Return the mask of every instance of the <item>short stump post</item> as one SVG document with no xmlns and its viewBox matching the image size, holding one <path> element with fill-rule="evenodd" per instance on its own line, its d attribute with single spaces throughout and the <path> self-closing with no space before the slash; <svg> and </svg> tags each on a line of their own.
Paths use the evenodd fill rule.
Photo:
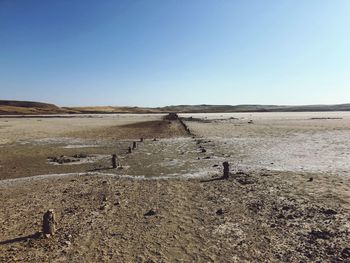
<svg viewBox="0 0 350 263">
<path fill-rule="evenodd" d="M 112 156 L 112 166 L 113 168 L 117 168 L 118 165 L 117 160 L 117 156 L 118 155 L 114 154 Z"/>
<path fill-rule="evenodd" d="M 45 237 L 49 237 L 55 234 L 56 229 L 56 225 L 55 214 L 53 209 L 50 209 L 44 214 L 43 219 L 43 233 Z"/>
<path fill-rule="evenodd" d="M 141 137 L 140 140 L 140 142 L 143 142 L 144 140 L 145 139 Z"/>
<path fill-rule="evenodd" d="M 129 145 L 128 150 L 129 155 L 131 152 L 132 154 L 132 149 Z"/>
<path fill-rule="evenodd" d="M 224 179 L 228 179 L 229 177 L 229 164 L 227 161 L 223 163 L 224 170 L 223 171 L 223 177 Z"/>
<path fill-rule="evenodd" d="M 137 144 L 135 140 L 133 143 L 133 144 L 132 148 L 135 149 L 137 148 Z"/>
</svg>

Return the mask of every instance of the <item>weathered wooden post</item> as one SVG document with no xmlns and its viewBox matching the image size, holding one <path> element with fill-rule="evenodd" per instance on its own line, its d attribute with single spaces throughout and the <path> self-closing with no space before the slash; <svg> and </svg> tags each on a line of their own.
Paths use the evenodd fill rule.
<svg viewBox="0 0 350 263">
<path fill-rule="evenodd" d="M 117 156 L 118 155 L 114 154 L 112 156 L 112 166 L 113 168 L 117 168 L 118 164 L 117 160 Z"/>
<path fill-rule="evenodd" d="M 136 149 L 137 148 L 137 144 L 135 140 L 133 143 L 132 149 Z"/>
<path fill-rule="evenodd" d="M 145 139 L 141 137 L 140 140 L 140 142 L 143 142 L 144 140 Z"/>
<path fill-rule="evenodd" d="M 128 150 L 129 155 L 131 152 L 132 154 L 132 149 L 129 145 Z"/>
<path fill-rule="evenodd" d="M 223 171 L 223 177 L 224 179 L 228 179 L 229 177 L 229 164 L 227 161 L 223 163 L 224 170 Z"/>
<path fill-rule="evenodd" d="M 56 228 L 56 223 L 55 214 L 53 209 L 50 209 L 44 214 L 43 219 L 43 233 L 45 237 L 49 237 L 55 234 Z"/>
</svg>

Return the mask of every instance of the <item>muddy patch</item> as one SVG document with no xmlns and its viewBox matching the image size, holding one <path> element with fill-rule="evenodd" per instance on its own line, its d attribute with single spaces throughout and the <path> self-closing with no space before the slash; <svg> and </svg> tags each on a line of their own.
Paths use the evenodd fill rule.
<svg viewBox="0 0 350 263">
<path fill-rule="evenodd" d="M 69 149 L 74 149 L 85 148 L 89 148 L 102 147 L 101 145 L 85 144 L 70 144 L 72 145 L 67 145 L 62 147 L 62 148 Z"/>
<path fill-rule="evenodd" d="M 108 155 L 95 155 L 79 154 L 75 154 L 77 155 L 69 156 L 64 156 L 64 155 L 57 157 L 48 157 L 47 159 L 50 164 L 57 165 L 70 165 L 79 164 L 92 163 L 111 157 Z"/>
</svg>

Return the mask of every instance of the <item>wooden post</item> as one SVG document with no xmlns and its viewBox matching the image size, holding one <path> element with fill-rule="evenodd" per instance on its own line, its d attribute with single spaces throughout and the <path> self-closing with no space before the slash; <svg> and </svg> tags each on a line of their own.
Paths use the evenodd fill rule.
<svg viewBox="0 0 350 263">
<path fill-rule="evenodd" d="M 117 168 L 118 165 L 117 160 L 117 156 L 118 155 L 114 154 L 112 156 L 112 166 L 113 168 Z"/>
<path fill-rule="evenodd" d="M 44 214 L 43 219 L 43 233 L 45 237 L 49 237 L 55 234 L 56 229 L 56 225 L 55 214 L 53 209 L 50 209 Z"/>
<path fill-rule="evenodd" d="M 128 150 L 129 155 L 131 152 L 132 154 L 132 149 L 129 145 Z"/>
<path fill-rule="evenodd" d="M 223 177 L 224 179 L 228 179 L 229 177 L 229 164 L 227 161 L 223 163 L 224 170 L 223 171 Z"/>
<path fill-rule="evenodd" d="M 145 139 L 141 137 L 140 140 L 140 142 L 143 142 L 144 140 Z"/>
<path fill-rule="evenodd" d="M 137 148 L 137 144 L 135 140 L 133 143 L 133 144 L 132 148 L 135 149 Z"/>
</svg>

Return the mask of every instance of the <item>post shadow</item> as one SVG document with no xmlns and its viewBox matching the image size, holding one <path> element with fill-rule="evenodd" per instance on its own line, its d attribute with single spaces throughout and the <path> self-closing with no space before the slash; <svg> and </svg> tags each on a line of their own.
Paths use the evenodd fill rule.
<svg viewBox="0 0 350 263">
<path fill-rule="evenodd" d="M 202 183 L 205 183 L 215 181 L 226 180 L 228 179 L 223 176 L 219 177 L 216 177 L 211 179 L 203 180 L 199 181 Z"/>
<path fill-rule="evenodd" d="M 201 183 L 210 182 L 214 181 L 225 180 L 229 179 L 230 173 L 229 168 L 229 164 L 226 160 L 224 163 L 223 161 L 223 168 L 224 166 L 223 172 L 223 176 L 210 179 L 206 180 L 202 180 L 200 181 Z"/>
<path fill-rule="evenodd" d="M 114 170 L 114 168 L 112 167 L 104 167 L 100 168 L 94 168 L 86 171 L 89 172 L 101 171 L 108 170 Z"/>
<path fill-rule="evenodd" d="M 41 237 L 41 232 L 36 232 L 36 233 L 29 235 L 21 237 L 19 237 L 12 239 L 1 241 L 0 240 L 0 245 L 4 245 L 9 244 L 20 242 L 26 241 L 32 239 L 37 239 Z"/>
</svg>

